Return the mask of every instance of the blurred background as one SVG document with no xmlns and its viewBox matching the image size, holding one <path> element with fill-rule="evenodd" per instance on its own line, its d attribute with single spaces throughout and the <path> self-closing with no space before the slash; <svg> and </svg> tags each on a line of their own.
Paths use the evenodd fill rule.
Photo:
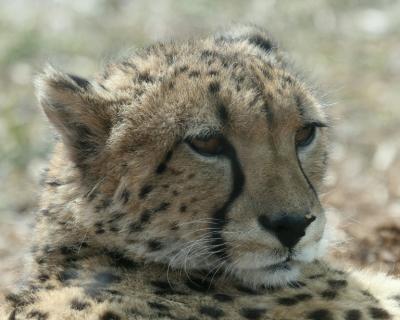
<svg viewBox="0 0 400 320">
<path fill-rule="evenodd" d="M 57 0 L 11 0 L 0 0 L 0 275 L 0 287 L 8 285 L 17 275 L 13 270 L 17 269 L 30 238 L 34 212 L 39 193 L 38 180 L 52 149 L 52 135 L 48 124 L 37 106 L 31 79 L 48 61 L 66 71 L 88 77 L 99 70 L 109 60 L 130 49 L 145 46 L 157 40 L 178 39 L 206 35 L 230 23 L 249 22 L 266 28 L 290 54 L 298 68 L 318 86 L 331 113 L 334 126 L 332 138 L 331 159 L 323 202 L 329 210 L 330 219 L 341 228 L 332 256 L 364 266 L 368 265 L 387 272 L 400 274 L 400 28 L 400 1 L 392 0 L 305 0 L 301 1 L 281 0 L 200 0 L 196 1 L 172 0 Z"/>
</svg>

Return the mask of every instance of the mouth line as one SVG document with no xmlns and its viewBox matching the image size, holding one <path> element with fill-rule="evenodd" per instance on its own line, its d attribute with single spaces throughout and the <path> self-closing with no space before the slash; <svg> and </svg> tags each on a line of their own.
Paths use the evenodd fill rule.
<svg viewBox="0 0 400 320">
<path fill-rule="evenodd" d="M 262 269 L 266 271 L 271 272 L 281 271 L 290 270 L 292 265 L 291 260 L 285 260 L 285 261 L 278 263 L 266 266 L 262 268 Z"/>
<path fill-rule="evenodd" d="M 286 258 L 285 260 L 272 264 L 266 266 L 261 269 L 271 272 L 279 271 L 290 270 L 294 263 L 298 262 L 294 260 L 291 254 L 289 254 Z"/>
</svg>

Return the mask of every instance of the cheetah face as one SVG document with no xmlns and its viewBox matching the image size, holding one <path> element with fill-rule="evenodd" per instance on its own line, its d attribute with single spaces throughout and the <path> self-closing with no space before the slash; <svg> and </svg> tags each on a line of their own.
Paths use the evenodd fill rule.
<svg viewBox="0 0 400 320">
<path fill-rule="evenodd" d="M 161 47 L 111 68 L 106 78 L 91 82 L 50 70 L 38 80 L 39 98 L 46 114 L 61 134 L 65 156 L 79 170 L 82 195 L 87 214 L 77 217 L 78 221 L 93 233 L 89 236 L 102 245 L 120 249 L 128 256 L 165 264 L 172 268 L 209 270 L 210 274 L 224 272 L 253 287 L 262 285 L 273 286 L 295 281 L 300 265 L 314 259 L 319 255 L 324 231 L 325 219 L 318 195 L 326 165 L 327 120 L 322 108 L 306 87 L 288 72 L 272 47 L 264 48 L 270 43 L 263 38 L 250 38 L 243 36 L 230 41 L 216 40 L 184 45 L 181 51 L 174 46 L 174 63 L 168 61 L 169 49 Z"/>
</svg>

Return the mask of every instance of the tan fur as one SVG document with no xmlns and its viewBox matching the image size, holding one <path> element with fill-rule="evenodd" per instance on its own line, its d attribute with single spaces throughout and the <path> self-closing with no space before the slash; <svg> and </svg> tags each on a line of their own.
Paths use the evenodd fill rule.
<svg viewBox="0 0 400 320">
<path fill-rule="evenodd" d="M 317 193 L 321 185 L 326 164 L 328 119 L 323 109 L 308 87 L 294 75 L 274 44 L 263 31 L 252 27 L 241 27 L 211 38 L 183 43 L 159 44 L 109 65 L 94 81 L 89 81 L 48 68 L 36 82 L 39 99 L 44 111 L 60 136 L 45 179 L 32 251 L 34 260 L 29 281 L 17 292 L 10 294 L 0 310 L 11 319 L 282 319 L 349 319 L 395 319 L 400 317 L 399 299 L 400 281 L 378 275 L 365 277 L 363 273 L 343 272 L 318 261 L 323 241 L 325 218 Z M 268 219 L 286 213 L 315 218 L 297 244 L 289 250 L 276 235 L 261 225 L 261 215 Z M 224 138 L 224 153 L 218 156 L 201 155 L 190 146 L 190 141 L 213 131 Z M 308 147 L 295 147 L 295 135 L 308 123 L 318 123 L 316 137 Z"/>
</svg>

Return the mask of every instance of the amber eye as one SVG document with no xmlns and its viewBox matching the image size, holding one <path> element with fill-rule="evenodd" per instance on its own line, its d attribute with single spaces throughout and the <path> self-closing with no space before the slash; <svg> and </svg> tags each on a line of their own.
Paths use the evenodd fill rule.
<svg viewBox="0 0 400 320">
<path fill-rule="evenodd" d="M 295 138 L 296 147 L 305 147 L 309 145 L 314 140 L 316 131 L 316 127 L 313 123 L 309 125 L 305 126 L 297 131 Z"/>
<path fill-rule="evenodd" d="M 224 146 L 223 139 L 220 137 L 204 137 L 199 138 L 194 138 L 187 140 L 187 142 L 191 147 L 194 150 L 200 154 L 206 156 L 216 156 L 222 154 L 224 150 Z"/>
</svg>

